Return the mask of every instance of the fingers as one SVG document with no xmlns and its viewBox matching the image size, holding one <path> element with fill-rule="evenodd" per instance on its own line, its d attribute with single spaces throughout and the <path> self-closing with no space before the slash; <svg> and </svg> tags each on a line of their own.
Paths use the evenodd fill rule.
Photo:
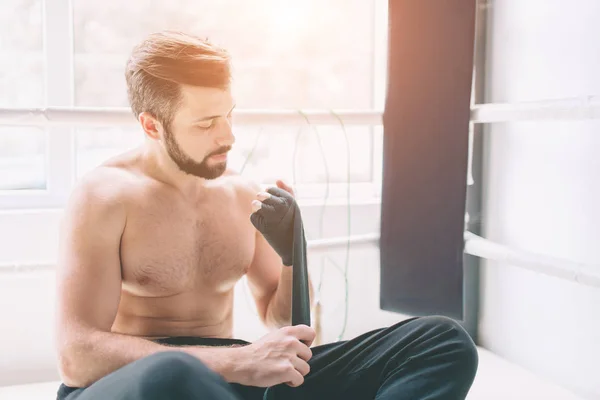
<svg viewBox="0 0 600 400">
<path fill-rule="evenodd" d="M 285 379 L 288 385 L 292 387 L 298 387 L 304 383 L 304 376 L 310 372 L 310 367 L 308 363 L 303 360 L 299 358 L 294 357 L 291 361 L 291 367 Z"/>
<path fill-rule="evenodd" d="M 270 194 L 266 192 L 259 192 L 257 195 L 257 199 L 261 201 L 263 201 L 271 197 L 271 194 Z"/>
<path fill-rule="evenodd" d="M 266 204 L 274 204 L 272 205 L 280 204 L 284 204 L 285 200 L 281 197 L 279 192 L 276 192 L 271 189 L 268 190 L 271 192 L 260 192 L 257 194 L 257 198 L 261 201 Z"/>
<path fill-rule="evenodd" d="M 253 200 L 253 208 L 258 207 L 258 203 L 256 203 L 256 207 L 254 202 L 259 202 L 276 207 L 282 205 L 286 205 L 285 199 L 281 197 L 275 191 L 273 194 L 265 192 L 259 192 L 257 195 L 257 200 Z"/>
<path fill-rule="evenodd" d="M 261 215 L 260 210 L 257 212 L 253 212 L 250 216 L 250 220 L 252 224 L 255 228 L 256 229 L 260 231 L 264 226 L 265 225 L 264 221 L 264 217 Z"/>
<path fill-rule="evenodd" d="M 298 345 L 296 348 L 296 353 L 298 357 L 306 362 L 308 362 L 312 357 L 312 352 L 310 348 L 305 344 L 302 342 L 298 341 Z"/>
<path fill-rule="evenodd" d="M 293 197 L 290 193 L 285 190 L 278 187 L 271 187 L 267 189 L 267 193 L 271 194 L 273 196 L 272 197 L 284 199 L 292 199 Z"/>
<path fill-rule="evenodd" d="M 259 214 L 262 210 L 273 213 L 275 211 L 274 206 L 274 205 L 267 202 L 262 202 L 258 200 L 253 200 L 251 204 L 252 204 L 252 212 L 255 213 L 259 212 Z"/>
<path fill-rule="evenodd" d="M 314 329 L 306 325 L 296 325 L 294 326 L 287 327 L 288 333 L 294 336 L 301 341 L 305 343 L 312 343 L 316 337 L 316 333 Z"/>
<path fill-rule="evenodd" d="M 296 371 L 298 371 L 303 377 L 307 375 L 310 371 L 310 367 L 308 363 L 305 361 L 299 358 L 293 358 L 291 361 Z"/>
<path fill-rule="evenodd" d="M 290 368 L 290 374 L 289 372 L 290 377 L 288 381 L 287 379 L 287 385 L 291 386 L 292 387 L 297 387 L 301 385 L 304 381 L 304 376 L 294 368 Z"/>
<path fill-rule="evenodd" d="M 303 340 L 302 342 L 308 347 L 310 347 L 313 343 L 313 342 L 316 337 L 316 334 L 315 337 L 311 340 Z"/>
<path fill-rule="evenodd" d="M 277 180 L 276 183 L 277 187 L 286 191 L 292 195 L 293 196 L 294 196 L 294 192 L 293 188 L 281 180 Z"/>
</svg>

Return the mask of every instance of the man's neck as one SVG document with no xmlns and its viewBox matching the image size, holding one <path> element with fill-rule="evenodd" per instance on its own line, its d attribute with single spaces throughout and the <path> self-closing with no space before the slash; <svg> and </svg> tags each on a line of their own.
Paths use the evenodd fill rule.
<svg viewBox="0 0 600 400">
<path fill-rule="evenodd" d="M 146 142 L 143 147 L 143 159 L 151 175 L 158 180 L 167 184 L 173 187 L 187 196 L 193 194 L 206 185 L 207 180 L 184 172 L 178 166 L 171 158 L 166 151 L 156 144 Z"/>
</svg>

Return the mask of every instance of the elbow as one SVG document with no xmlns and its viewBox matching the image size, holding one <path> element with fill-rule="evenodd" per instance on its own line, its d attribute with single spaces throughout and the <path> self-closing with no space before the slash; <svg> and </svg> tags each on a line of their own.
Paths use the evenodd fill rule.
<svg viewBox="0 0 600 400">
<path fill-rule="evenodd" d="M 62 381 L 66 386 L 73 387 L 85 387 L 83 380 L 77 375 L 77 371 L 76 364 L 71 356 L 66 354 L 63 352 L 58 355 L 58 370 L 60 377 Z"/>
<path fill-rule="evenodd" d="M 88 387 L 94 381 L 91 379 L 89 358 L 85 355 L 89 353 L 89 345 L 85 343 L 70 343 L 59 348 L 57 360 L 58 362 L 58 371 L 63 383 L 67 386 L 77 388 Z"/>
</svg>

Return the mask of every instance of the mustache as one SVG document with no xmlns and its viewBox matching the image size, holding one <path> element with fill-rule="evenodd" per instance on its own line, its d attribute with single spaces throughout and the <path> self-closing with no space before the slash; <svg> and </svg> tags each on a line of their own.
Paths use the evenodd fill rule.
<svg viewBox="0 0 600 400">
<path fill-rule="evenodd" d="M 207 157 L 209 157 L 215 155 L 219 155 L 224 154 L 228 152 L 232 149 L 232 146 L 223 146 L 210 153 L 209 154 Z"/>
</svg>

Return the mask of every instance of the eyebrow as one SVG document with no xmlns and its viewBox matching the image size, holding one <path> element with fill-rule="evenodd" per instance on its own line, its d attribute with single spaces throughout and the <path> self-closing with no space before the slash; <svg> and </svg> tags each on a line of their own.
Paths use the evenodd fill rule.
<svg viewBox="0 0 600 400">
<path fill-rule="evenodd" d="M 206 121 L 220 117 L 220 115 L 212 115 L 214 116 L 209 116 L 194 120 L 194 123 Z M 236 104 L 234 104 L 230 111 L 227 114 L 227 115 L 231 113 L 236 106 Z"/>
</svg>

